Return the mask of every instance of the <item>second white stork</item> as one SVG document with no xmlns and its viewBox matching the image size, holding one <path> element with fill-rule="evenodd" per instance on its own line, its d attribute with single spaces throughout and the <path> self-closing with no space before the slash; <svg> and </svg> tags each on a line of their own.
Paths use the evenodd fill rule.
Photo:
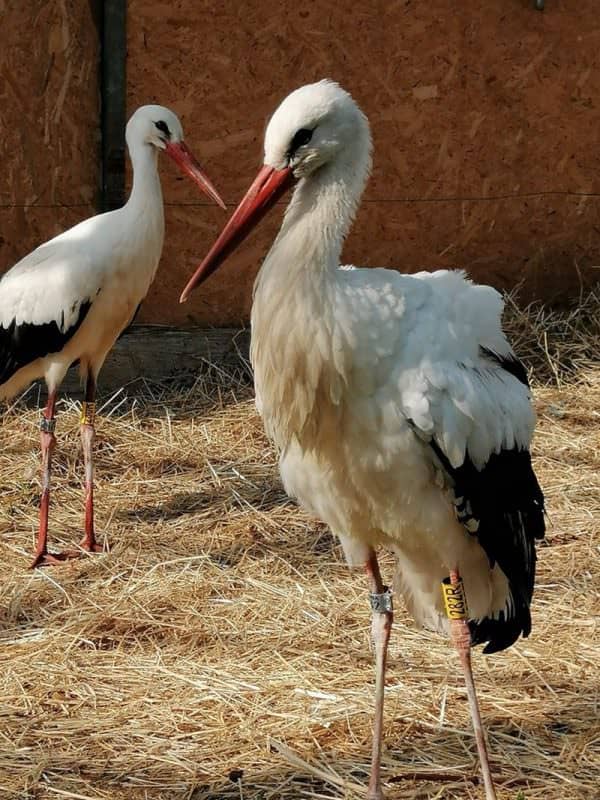
<svg viewBox="0 0 600 800">
<path fill-rule="evenodd" d="M 126 127 L 126 139 L 133 168 L 133 185 L 127 202 L 122 208 L 89 218 L 40 246 L 10 269 L 0 280 L 0 401 L 14 397 L 34 380 L 44 378 L 49 392 L 41 423 L 42 489 L 38 538 L 32 567 L 59 563 L 84 551 L 99 552 L 94 532 L 92 447 L 93 443 L 96 382 L 105 358 L 122 332 L 132 321 L 154 278 L 161 254 L 164 234 L 163 202 L 157 166 L 158 153 L 163 151 L 219 205 L 226 208 L 216 190 L 184 142 L 181 123 L 173 112 L 162 106 L 148 105 L 139 108 L 131 117 Z M 85 389 L 81 425 L 86 487 L 85 530 L 80 549 L 51 554 L 47 548 L 51 460 L 55 442 L 55 407 L 57 391 L 70 366 L 77 361 Z"/>
<path fill-rule="evenodd" d="M 182 299 L 216 269 L 288 187 L 296 186 L 279 233 L 261 268 L 254 287 L 251 354 L 255 377 L 256 401 L 267 432 L 280 450 L 280 470 L 287 492 L 328 524 L 341 541 L 349 565 L 364 565 L 370 581 L 376 660 L 376 702 L 369 800 L 381 800 L 380 760 L 386 651 L 392 622 L 392 597 L 381 577 L 376 554 L 378 545 L 391 549 L 396 555 L 396 586 L 418 623 L 450 635 L 460 654 L 488 798 L 495 798 L 471 670 L 470 644 L 485 643 L 488 654 L 505 648 L 530 632 L 536 558 L 534 542 L 544 535 L 544 499 L 531 464 L 529 449 L 535 422 L 525 369 L 515 356 L 501 328 L 502 297 L 491 287 L 474 285 L 458 270 L 404 275 L 392 270 L 339 268 L 341 250 L 371 168 L 371 139 L 368 122 L 349 94 L 329 80 L 299 88 L 284 100 L 266 127 L 264 167 L 182 294 Z"/>
</svg>

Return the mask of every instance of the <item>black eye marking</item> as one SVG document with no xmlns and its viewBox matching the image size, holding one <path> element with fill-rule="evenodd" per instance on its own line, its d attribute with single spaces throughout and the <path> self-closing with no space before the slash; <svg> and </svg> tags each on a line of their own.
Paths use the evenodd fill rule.
<svg viewBox="0 0 600 800">
<path fill-rule="evenodd" d="M 302 128 L 295 133 L 288 150 L 288 159 L 290 159 L 300 147 L 306 144 L 311 140 L 314 130 Z"/>
<path fill-rule="evenodd" d="M 159 120 L 159 121 L 154 123 L 157 128 L 169 138 L 170 138 L 171 134 L 167 125 L 163 120 Z"/>
</svg>

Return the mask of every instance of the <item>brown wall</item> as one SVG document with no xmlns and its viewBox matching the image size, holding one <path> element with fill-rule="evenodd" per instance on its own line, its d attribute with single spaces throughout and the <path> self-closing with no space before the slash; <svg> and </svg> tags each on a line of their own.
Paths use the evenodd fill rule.
<svg viewBox="0 0 600 800">
<path fill-rule="evenodd" d="M 507 288 L 524 279 L 530 295 L 553 299 L 579 290 L 580 273 L 592 280 L 591 265 L 600 263 L 600 5 L 598 0 L 547 0 L 544 14 L 535 10 L 533 0 L 418 0 L 355 2 L 264 0 L 241 3 L 230 0 L 129 0 L 129 108 L 150 100 L 172 103 L 182 117 L 188 141 L 197 151 L 229 204 L 239 200 L 261 161 L 263 128 L 270 113 L 290 89 L 323 77 L 333 77 L 352 93 L 370 118 L 375 146 L 375 169 L 344 256 L 348 262 L 393 266 L 406 270 L 438 266 L 464 265 L 477 278 Z M 222 211 L 207 205 L 184 206 L 198 201 L 193 185 L 174 184 L 172 168 L 164 168 L 166 198 L 175 205 L 168 208 L 168 234 L 161 275 L 143 312 L 146 320 L 159 318 L 166 303 L 174 303 L 187 276 L 226 219 Z M 176 322 L 234 322 L 248 313 L 252 280 L 279 223 L 276 213 L 216 276 L 183 307 L 170 306 Z"/>
<path fill-rule="evenodd" d="M 348 262 L 394 266 L 403 269 L 463 265 L 477 278 L 508 288 L 523 279 L 529 295 L 554 300 L 578 295 L 581 280 L 597 279 L 600 254 L 600 0 L 546 0 L 546 12 L 534 11 L 533 0 L 375 0 L 370 3 L 280 0 L 128 0 L 128 109 L 150 101 L 169 105 L 180 114 L 189 142 L 229 204 L 237 203 L 260 163 L 264 128 L 268 116 L 289 90 L 309 81 L 331 76 L 351 92 L 371 119 L 375 148 L 374 173 L 344 255 Z M 96 33 L 87 1 L 8 2 L 12 22 L 8 49 L 0 49 L 0 105 L 4 175 L 0 183 L 0 267 L 9 265 L 34 244 L 89 213 L 98 180 L 97 149 Z M 198 194 L 194 186 L 177 179 L 176 169 L 164 160 L 161 166 L 167 210 L 167 237 L 161 268 L 140 319 L 153 322 L 234 324 L 247 317 L 253 277 L 279 223 L 276 211 L 221 271 L 183 307 L 176 302 L 186 278 L 228 217 Z"/>
<path fill-rule="evenodd" d="M 99 160 L 98 35 L 91 12 L 91 4 L 80 0 L 4 0 L 0 6 L 0 269 L 7 268 L 38 244 L 94 212 L 99 182 Z"/>
</svg>

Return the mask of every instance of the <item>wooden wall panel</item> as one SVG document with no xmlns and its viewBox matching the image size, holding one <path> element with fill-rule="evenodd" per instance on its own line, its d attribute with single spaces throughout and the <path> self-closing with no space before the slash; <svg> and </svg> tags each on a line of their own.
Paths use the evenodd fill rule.
<svg viewBox="0 0 600 800">
<path fill-rule="evenodd" d="M 581 280 L 592 282 L 600 259 L 600 19 L 597 0 L 547 0 L 545 12 L 536 11 L 531 0 L 431 0 L 427 2 L 376 0 L 363 4 L 317 0 L 304 5 L 291 0 L 262 0 L 241 5 L 233 0 L 129 0 L 129 109 L 149 100 L 169 104 L 181 115 L 186 135 L 229 204 L 237 202 L 260 164 L 264 126 L 269 115 L 290 89 L 325 76 L 336 79 L 353 94 L 370 118 L 375 146 L 374 172 L 344 254 L 347 262 L 388 265 L 409 271 L 440 266 L 463 266 L 477 278 L 507 289 L 523 280 L 527 296 L 559 301 L 578 295 Z M 253 237 L 184 307 L 177 306 L 178 291 L 225 221 L 225 214 L 199 200 L 193 187 L 176 182 L 172 169 L 163 169 L 168 228 L 162 270 L 141 319 L 193 323 L 234 324 L 247 317 L 252 280 L 277 227 L 276 213 Z"/>
<path fill-rule="evenodd" d="M 99 170 L 98 34 L 93 13 L 93 0 L 0 0 L 0 161 L 2 168 L 0 179 L 0 270 L 7 268 L 41 242 L 92 213 L 97 198 Z"/>
<path fill-rule="evenodd" d="M 182 116 L 186 137 L 231 207 L 239 200 L 261 161 L 262 135 L 269 115 L 290 89 L 325 76 L 339 80 L 356 98 L 370 118 L 375 146 L 374 172 L 344 254 L 346 262 L 388 265 L 408 270 L 462 265 L 477 278 L 505 288 L 523 280 L 529 296 L 561 301 L 578 295 L 580 283 L 597 279 L 600 260 L 600 17 L 597 0 L 547 0 L 545 13 L 536 12 L 530 0 L 428 0 L 373 0 L 367 4 L 270 0 L 128 0 L 128 109 L 150 101 L 169 105 Z M 0 269 L 7 267 L 38 243 L 92 212 L 99 185 L 98 36 L 93 13 L 96 0 L 0 0 L 0 153 L 4 170 L 0 185 Z M 160 272 L 142 313 L 142 321 L 178 324 L 234 325 L 247 318 L 253 277 L 279 225 L 275 211 L 221 272 L 183 307 L 176 302 L 181 288 L 227 218 L 163 159 L 161 165 L 167 212 L 167 238 Z"/>
<path fill-rule="evenodd" d="M 13 265 L 37 245 L 73 226 L 92 211 L 91 207 L 78 205 L 72 206 L 57 206 L 31 205 L 25 207 L 21 205 L 0 206 L 0 249 L 3 265 L 7 268 Z"/>
</svg>

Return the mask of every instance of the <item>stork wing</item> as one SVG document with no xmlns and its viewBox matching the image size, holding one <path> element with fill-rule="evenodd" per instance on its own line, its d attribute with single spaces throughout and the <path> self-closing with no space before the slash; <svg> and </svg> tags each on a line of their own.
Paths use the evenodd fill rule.
<svg viewBox="0 0 600 800">
<path fill-rule="evenodd" d="M 436 298 L 431 301 L 433 313 L 428 316 L 429 334 L 418 326 L 409 334 L 407 362 L 412 366 L 399 375 L 401 411 L 419 438 L 427 443 L 451 493 L 458 518 L 470 535 L 476 536 L 488 556 L 491 566 L 497 563 L 508 579 L 511 595 L 508 607 L 493 618 L 473 621 L 471 625 L 474 643 L 488 642 L 485 652 L 493 652 L 509 646 L 521 635 L 528 636 L 531 624 L 529 608 L 533 592 L 536 558 L 534 541 L 544 537 L 544 498 L 531 464 L 529 449 L 535 421 L 525 369 L 515 357 L 502 332 L 500 322 L 501 298 L 492 290 L 464 283 L 462 295 L 453 299 L 457 306 L 435 314 Z M 410 347 L 417 351 L 416 337 L 421 336 L 421 359 L 410 358 Z M 422 339 L 433 341 L 429 351 L 423 351 Z"/>
<path fill-rule="evenodd" d="M 81 325 L 100 289 L 100 271 L 95 269 L 91 258 L 77 242 L 62 235 L 39 247 L 17 264 L 0 279 L 0 385 L 8 380 L 17 370 L 38 358 L 60 351 Z"/>
</svg>

